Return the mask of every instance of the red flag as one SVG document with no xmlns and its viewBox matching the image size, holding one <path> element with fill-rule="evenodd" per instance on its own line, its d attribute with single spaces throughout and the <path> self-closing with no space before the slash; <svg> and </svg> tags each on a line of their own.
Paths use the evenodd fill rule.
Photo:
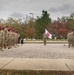
<svg viewBox="0 0 74 75">
<path fill-rule="evenodd" d="M 48 36 L 46 37 L 52 39 L 52 35 L 46 30 L 48 29 L 45 29 L 45 34 Z"/>
</svg>

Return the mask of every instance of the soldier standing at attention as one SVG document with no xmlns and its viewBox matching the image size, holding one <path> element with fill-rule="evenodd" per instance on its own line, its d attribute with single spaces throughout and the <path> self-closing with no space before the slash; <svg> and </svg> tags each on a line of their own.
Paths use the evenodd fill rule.
<svg viewBox="0 0 74 75">
<path fill-rule="evenodd" d="M 0 26 L 0 49 L 2 52 L 2 31 L 1 33 L 2 29 Z"/>
<path fill-rule="evenodd" d="M 44 32 L 43 37 L 44 45 L 46 45 L 47 36 Z"/>
<path fill-rule="evenodd" d="M 0 51 L 1 49 L 1 52 L 4 47 L 4 27 L 1 27 L 0 30 Z"/>
<path fill-rule="evenodd" d="M 5 26 L 4 29 L 4 48 L 7 48 L 7 44 L 8 38 L 8 26 Z"/>
</svg>

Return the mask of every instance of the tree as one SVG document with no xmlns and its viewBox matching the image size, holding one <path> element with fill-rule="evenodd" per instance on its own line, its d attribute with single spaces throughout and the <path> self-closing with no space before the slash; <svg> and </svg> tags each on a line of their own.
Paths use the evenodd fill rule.
<svg viewBox="0 0 74 75">
<path fill-rule="evenodd" d="M 50 22 L 51 24 L 51 18 L 49 18 L 49 16 L 48 12 L 43 10 L 42 12 L 42 16 L 37 19 L 36 21 L 35 30 L 36 34 L 36 38 L 42 39 L 45 28 L 47 28 L 47 26 Z"/>
<path fill-rule="evenodd" d="M 20 24 L 20 20 L 17 20 L 12 18 L 8 18 L 5 23 L 4 25 L 6 26 L 6 25 L 10 27 L 8 28 L 11 28 L 15 30 L 19 33 L 21 38 L 24 38 L 25 36 L 25 24 L 21 23 Z"/>
<path fill-rule="evenodd" d="M 69 18 L 67 23 L 69 31 L 70 30 L 74 28 L 74 19 L 71 19 Z"/>
<path fill-rule="evenodd" d="M 68 28 L 68 30 L 70 30 L 74 28 L 74 13 L 71 13 L 70 16 L 66 17 L 68 16 L 63 16 L 62 18 L 58 18 L 58 21 L 61 23 L 66 23 Z"/>
<path fill-rule="evenodd" d="M 31 21 L 26 25 L 25 26 L 25 37 L 28 38 L 32 38 L 30 39 L 34 38 L 34 32 L 33 23 Z"/>
<path fill-rule="evenodd" d="M 66 38 L 68 32 L 68 28 L 67 25 L 68 27 L 67 23 L 63 22 L 56 21 L 52 22 L 52 23 L 48 25 L 48 31 L 52 34 L 53 38 L 55 37 L 62 38 L 60 37 L 65 38 Z"/>
</svg>

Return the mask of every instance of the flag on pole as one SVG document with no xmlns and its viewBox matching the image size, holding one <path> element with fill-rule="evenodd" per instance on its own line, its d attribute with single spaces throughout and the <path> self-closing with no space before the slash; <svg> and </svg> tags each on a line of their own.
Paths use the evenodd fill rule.
<svg viewBox="0 0 74 75">
<path fill-rule="evenodd" d="M 46 30 L 48 29 L 45 29 L 45 33 L 47 37 L 47 38 L 52 39 L 52 35 Z"/>
</svg>

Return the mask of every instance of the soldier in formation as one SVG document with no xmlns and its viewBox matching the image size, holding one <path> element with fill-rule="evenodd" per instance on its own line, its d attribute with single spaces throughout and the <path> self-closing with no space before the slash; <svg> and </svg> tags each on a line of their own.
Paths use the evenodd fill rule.
<svg viewBox="0 0 74 75">
<path fill-rule="evenodd" d="M 20 37 L 19 33 L 12 29 L 7 26 L 5 27 L 0 27 L 0 49 L 2 52 L 3 48 L 5 48 L 3 49 L 8 48 L 9 49 L 13 47 L 13 46 L 16 47 L 18 42 L 18 38 Z"/>
<path fill-rule="evenodd" d="M 74 47 L 74 29 L 70 31 L 69 32 L 67 35 L 68 45 L 68 47 L 72 47 L 70 46 Z"/>
</svg>

